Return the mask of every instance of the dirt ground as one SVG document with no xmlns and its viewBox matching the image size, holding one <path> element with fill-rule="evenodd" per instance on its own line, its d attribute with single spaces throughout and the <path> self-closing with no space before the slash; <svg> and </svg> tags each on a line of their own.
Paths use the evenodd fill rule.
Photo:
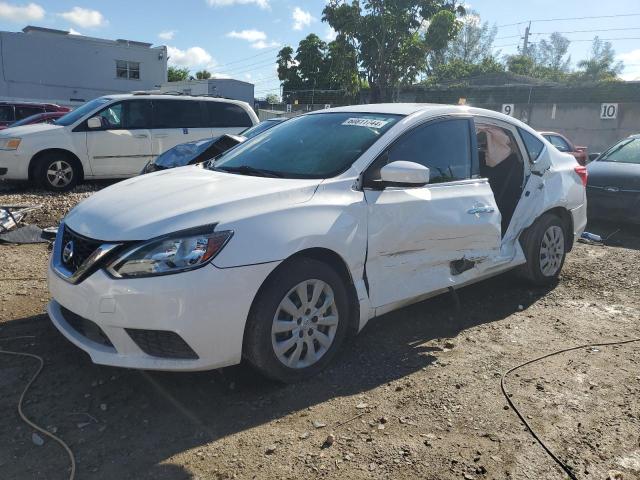
<svg viewBox="0 0 640 480">
<path fill-rule="evenodd" d="M 49 297 L 44 279 L 49 252 L 46 245 L 0 246 L 0 348 L 42 355 L 46 366 L 25 399 L 25 414 L 64 439 L 76 455 L 79 479 L 377 478 L 466 479 L 558 479 L 567 477 L 534 440 L 501 395 L 500 376 L 510 368 L 535 357 L 570 346 L 640 338 L 640 229 L 624 228 L 611 236 L 608 246 L 576 245 L 568 259 L 559 284 L 552 289 L 532 289 L 507 274 L 459 291 L 460 310 L 448 294 L 372 320 L 363 332 L 347 344 L 330 369 L 302 384 L 285 386 L 264 380 L 244 365 L 219 371 L 185 374 L 144 372 L 95 366 L 86 354 L 65 340 L 51 325 L 44 311 Z M 554 356 L 516 371 L 505 381 L 512 399 L 550 449 L 570 465 L 579 479 L 606 479 L 610 470 L 621 471 L 625 480 L 640 477 L 640 342 L 619 346 L 586 348 Z M 21 393 L 37 366 L 36 360 L 0 355 L 0 479 L 65 479 L 70 465 L 63 449 L 48 438 L 39 446 L 32 441 L 33 430 L 21 422 L 15 408 Z M 48 196 L 0 187 L 0 204 L 38 201 L 48 207 L 32 219 L 42 227 L 54 224 L 69 207 L 101 185 L 90 185 L 76 196 Z M 619 227 L 615 225 L 594 225 L 589 230 L 608 236 Z M 332 445 L 323 447 L 330 433 L 336 438 Z M 31 334 L 33 339 L 10 339 Z"/>
</svg>

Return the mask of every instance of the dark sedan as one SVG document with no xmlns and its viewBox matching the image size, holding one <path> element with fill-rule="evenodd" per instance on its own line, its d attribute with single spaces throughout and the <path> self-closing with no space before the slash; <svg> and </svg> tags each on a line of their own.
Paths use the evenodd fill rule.
<svg viewBox="0 0 640 480">
<path fill-rule="evenodd" d="M 188 165 L 198 164 L 213 158 L 248 139 L 253 137 L 277 125 L 285 120 L 285 118 L 272 118 L 261 122 L 243 131 L 238 135 L 229 135 L 227 134 L 217 137 L 199 140 L 180 144 L 168 150 L 153 160 L 147 163 L 140 174 L 152 173 L 153 172 Z"/>
<path fill-rule="evenodd" d="M 589 218 L 640 224 L 640 135 L 633 135 L 622 140 L 606 151 L 587 166 L 588 174 L 587 197 Z"/>
</svg>

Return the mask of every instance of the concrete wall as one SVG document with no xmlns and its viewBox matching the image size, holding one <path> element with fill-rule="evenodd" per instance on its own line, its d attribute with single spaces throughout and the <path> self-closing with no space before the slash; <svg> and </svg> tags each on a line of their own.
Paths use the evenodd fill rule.
<svg viewBox="0 0 640 480">
<path fill-rule="evenodd" d="M 137 42 L 115 41 L 72 35 L 60 31 L 30 30 L 26 32 L 0 32 L 0 98 L 39 101 L 50 101 L 67 105 L 75 105 L 106 94 L 130 92 L 136 90 L 150 90 L 158 87 L 166 80 L 167 58 L 166 47 L 153 47 Z M 140 80 L 124 79 L 116 77 L 116 60 L 140 62 Z"/>
</svg>

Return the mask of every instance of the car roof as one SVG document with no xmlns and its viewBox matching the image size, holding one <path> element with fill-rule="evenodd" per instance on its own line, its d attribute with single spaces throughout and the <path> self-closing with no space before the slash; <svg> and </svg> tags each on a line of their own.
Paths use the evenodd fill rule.
<svg viewBox="0 0 640 480">
<path fill-rule="evenodd" d="M 309 112 L 309 114 L 318 114 L 327 112 L 340 113 L 366 113 L 396 115 L 402 115 L 406 116 L 421 112 L 427 112 L 433 116 L 453 114 L 465 114 L 486 116 L 505 121 L 521 126 L 525 125 L 517 119 L 492 110 L 477 108 L 464 105 L 454 105 L 423 103 L 382 103 L 380 104 L 368 104 L 347 106 Z"/>
<path fill-rule="evenodd" d="M 149 94 L 142 92 L 138 93 L 122 94 L 107 95 L 102 98 L 113 100 L 116 100 L 134 98 L 141 98 L 155 100 L 153 99 L 174 100 L 191 100 L 208 101 L 240 104 L 247 105 L 247 103 L 239 100 L 237 100 L 219 97 L 199 96 L 179 94 Z"/>
</svg>

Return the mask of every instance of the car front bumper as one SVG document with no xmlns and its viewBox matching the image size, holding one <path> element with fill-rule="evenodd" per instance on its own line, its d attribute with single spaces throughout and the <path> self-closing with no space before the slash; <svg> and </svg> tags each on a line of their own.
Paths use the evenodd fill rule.
<svg viewBox="0 0 640 480">
<path fill-rule="evenodd" d="M 119 367 L 154 370 L 183 371 L 209 370 L 239 363 L 241 359 L 243 335 L 247 316 L 256 293 L 269 274 L 278 265 L 275 263 L 220 269 L 211 264 L 196 270 L 167 276 L 133 279 L 113 279 L 100 269 L 78 284 L 70 284 L 49 267 L 49 288 L 53 299 L 48 306 L 48 313 L 53 323 L 67 339 L 89 354 L 94 363 Z M 175 353 L 175 342 L 164 342 L 166 338 L 188 345 L 188 350 L 194 353 L 190 358 L 180 358 Z M 151 340 L 143 342 L 131 332 L 143 332 Z M 78 328 L 79 321 L 91 328 Z"/>
<path fill-rule="evenodd" d="M 0 178 L 11 180 L 28 180 L 28 162 L 23 154 L 18 150 L 0 150 Z"/>
<path fill-rule="evenodd" d="M 640 224 L 640 191 L 635 190 L 619 190 L 611 191 L 601 187 L 593 186 L 587 186 L 588 212 L 589 218 L 635 224 Z"/>
</svg>

